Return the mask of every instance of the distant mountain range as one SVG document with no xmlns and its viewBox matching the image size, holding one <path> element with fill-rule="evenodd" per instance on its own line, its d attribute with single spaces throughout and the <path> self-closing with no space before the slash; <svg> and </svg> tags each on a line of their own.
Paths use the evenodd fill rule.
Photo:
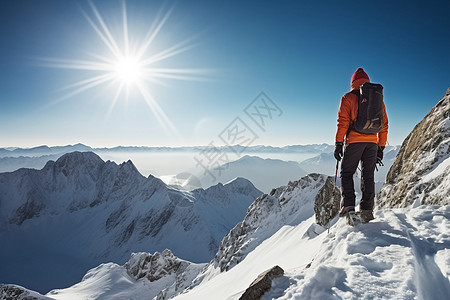
<svg viewBox="0 0 450 300">
<path fill-rule="evenodd" d="M 164 154 L 166 160 L 168 155 L 173 154 L 181 157 L 193 153 L 198 154 L 210 150 L 208 146 L 178 147 L 150 147 L 120 146 L 112 148 L 94 148 L 81 144 L 76 145 L 58 146 L 53 147 L 43 146 L 31 148 L 0 148 L 0 172 L 11 172 L 21 168 L 30 168 L 39 169 L 43 168 L 48 160 L 56 160 L 64 154 L 76 151 L 83 152 L 93 152 L 100 156 L 106 160 L 112 160 L 118 163 L 128 160 L 133 156 L 133 160 L 140 171 L 146 175 L 173 175 L 187 171 L 194 173 L 196 172 L 187 170 L 195 165 L 194 154 L 188 160 L 193 162 L 187 165 L 183 168 L 170 172 L 160 166 L 162 162 L 158 155 Z M 234 151 L 238 151 L 241 155 L 258 154 L 268 156 L 272 155 L 279 156 L 282 154 L 301 154 L 298 156 L 307 155 L 310 157 L 321 153 L 332 152 L 335 147 L 325 144 L 318 144 L 314 145 L 294 145 L 282 147 L 262 146 L 251 146 L 246 148 L 238 145 L 232 149 L 226 146 L 218 147 L 214 150 L 222 153 L 226 153 L 230 154 L 230 159 L 240 158 L 240 155 L 236 155 Z M 156 159 L 158 167 L 150 162 Z M 203 186 L 211 186 L 210 182 Z M 172 159 L 170 163 L 175 163 Z M 224 182 L 225 178 L 220 181 Z"/>
<path fill-rule="evenodd" d="M 191 182 L 194 180 L 199 180 L 202 186 L 207 186 L 215 184 L 219 182 L 226 182 L 236 177 L 240 176 L 249 180 L 259 189 L 266 193 L 270 192 L 273 186 L 277 186 L 282 185 L 291 180 L 296 180 L 306 175 L 307 174 L 300 166 L 299 162 L 289 161 L 285 161 L 278 159 L 264 159 L 257 156 L 252 156 L 246 155 L 235 161 L 224 164 L 215 169 L 211 169 L 212 174 L 218 175 L 214 179 L 209 173 L 201 172 L 186 183 L 191 186 L 195 186 L 195 182 Z"/>
<path fill-rule="evenodd" d="M 100 152 L 199 152 L 209 148 L 209 146 L 195 146 L 173 147 L 160 147 L 138 146 L 120 146 L 109 148 L 95 148 L 79 143 L 80 144 L 61 146 L 54 146 L 50 147 L 45 145 L 31 148 L 14 148 L 10 147 L 6 148 L 0 148 L 0 157 L 15 157 L 26 156 L 31 157 L 49 155 L 63 154 L 76 151 L 89 151 L 97 153 Z M 228 146 L 216 146 L 217 150 L 221 152 L 230 152 L 237 151 L 240 153 L 244 151 L 247 153 L 320 153 L 332 152 L 334 150 L 334 146 L 327 144 L 312 144 L 310 145 L 292 145 L 281 147 L 277 147 L 260 145 L 244 147 L 245 146 L 235 145 L 231 148 Z"/>
</svg>

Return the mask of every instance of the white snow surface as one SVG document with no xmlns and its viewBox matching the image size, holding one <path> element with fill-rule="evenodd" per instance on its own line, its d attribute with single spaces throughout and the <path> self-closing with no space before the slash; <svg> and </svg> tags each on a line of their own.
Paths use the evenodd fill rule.
<svg viewBox="0 0 450 300">
<path fill-rule="evenodd" d="M 274 280 L 271 290 L 264 295 L 261 299 L 447 299 L 450 294 L 449 270 L 450 266 L 450 206 L 421 206 L 416 208 L 385 210 L 376 211 L 374 221 L 352 227 L 346 225 L 343 219 L 331 227 L 329 235 L 326 230 L 313 239 L 303 235 L 313 223 L 313 217 L 295 226 L 284 226 L 268 239 L 263 242 L 240 263 L 229 271 L 217 274 L 212 278 L 189 291 L 174 298 L 178 300 L 191 299 L 237 299 L 260 273 L 277 264 L 285 270 L 285 275 Z M 310 268 L 305 267 L 311 262 Z"/>
</svg>

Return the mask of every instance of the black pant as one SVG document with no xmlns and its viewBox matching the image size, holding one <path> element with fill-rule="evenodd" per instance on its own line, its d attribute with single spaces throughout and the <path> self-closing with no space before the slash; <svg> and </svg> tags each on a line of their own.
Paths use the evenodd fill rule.
<svg viewBox="0 0 450 300">
<path fill-rule="evenodd" d="M 357 168 L 360 161 L 362 161 L 362 177 L 361 182 L 362 198 L 360 204 L 360 209 L 367 210 L 373 210 L 374 206 L 375 189 L 374 182 L 374 173 L 378 146 L 374 143 L 362 142 L 364 143 L 353 143 L 346 145 L 341 168 L 341 179 L 343 194 L 343 206 L 355 206 L 355 196 L 353 176 Z"/>
</svg>

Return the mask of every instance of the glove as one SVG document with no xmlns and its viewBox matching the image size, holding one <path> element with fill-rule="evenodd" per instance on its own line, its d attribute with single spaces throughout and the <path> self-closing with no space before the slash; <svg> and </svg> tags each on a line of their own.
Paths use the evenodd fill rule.
<svg viewBox="0 0 450 300">
<path fill-rule="evenodd" d="M 383 146 L 378 146 L 377 155 L 377 159 L 376 163 L 380 165 L 381 166 L 383 165 L 382 161 L 383 157 L 383 151 L 385 147 Z"/>
<path fill-rule="evenodd" d="M 337 161 L 340 161 L 342 159 L 343 153 L 343 142 L 336 142 L 335 147 L 334 156 Z"/>
</svg>

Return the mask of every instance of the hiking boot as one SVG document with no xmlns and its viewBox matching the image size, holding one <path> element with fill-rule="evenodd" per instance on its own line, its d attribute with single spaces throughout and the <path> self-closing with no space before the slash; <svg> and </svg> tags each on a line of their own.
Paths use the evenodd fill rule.
<svg viewBox="0 0 450 300">
<path fill-rule="evenodd" d="M 342 217 L 347 216 L 348 213 L 352 211 L 354 212 L 355 211 L 355 207 L 353 206 L 345 206 L 347 207 L 342 207 L 339 213 L 339 217 Z"/>
<path fill-rule="evenodd" d="M 364 223 L 368 223 L 370 221 L 375 219 L 373 215 L 373 211 L 371 210 L 360 210 L 360 214 L 361 222 Z"/>
<path fill-rule="evenodd" d="M 352 211 L 348 211 L 346 215 L 347 223 L 348 225 L 353 226 L 357 225 L 358 224 L 362 223 L 362 221 L 358 213 L 357 215 L 354 210 Z"/>
</svg>

